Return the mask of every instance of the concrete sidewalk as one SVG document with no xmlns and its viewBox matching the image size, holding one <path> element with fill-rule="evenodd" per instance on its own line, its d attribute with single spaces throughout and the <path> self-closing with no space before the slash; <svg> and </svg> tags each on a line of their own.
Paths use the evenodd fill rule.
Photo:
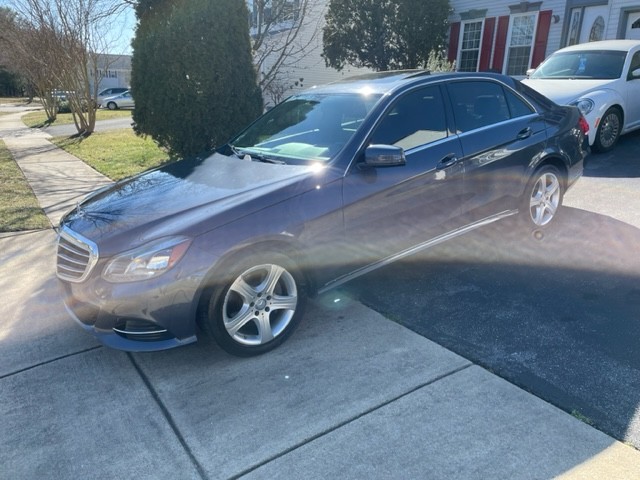
<svg viewBox="0 0 640 480">
<path fill-rule="evenodd" d="M 243 359 L 228 356 L 207 339 L 182 349 L 146 354 L 128 354 L 100 347 L 70 320 L 62 307 L 55 277 L 55 233 L 48 231 L 0 238 L 0 289 L 5 295 L 0 310 L 0 479 L 52 478 L 339 478 L 532 479 L 555 478 L 584 479 L 640 479 L 640 453 L 445 349 L 334 291 L 314 300 L 298 332 L 280 348 L 262 357 Z M 53 147 L 42 133 L 25 130 L 15 115 L 0 116 L 0 135 L 19 163 L 54 225 L 66 208 L 107 180 L 75 158 Z"/>
<path fill-rule="evenodd" d="M 0 135 L 29 182 L 41 206 L 53 225 L 57 226 L 62 215 L 68 211 L 87 194 L 99 187 L 108 184 L 110 180 L 70 154 L 52 144 L 49 140 L 52 136 L 38 129 L 31 129 L 24 126 L 20 119 L 24 112 L 0 116 Z"/>
</svg>

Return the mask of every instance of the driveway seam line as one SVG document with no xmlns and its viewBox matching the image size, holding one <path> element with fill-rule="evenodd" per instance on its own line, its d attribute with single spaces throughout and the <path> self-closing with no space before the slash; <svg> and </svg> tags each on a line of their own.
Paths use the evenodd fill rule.
<svg viewBox="0 0 640 480">
<path fill-rule="evenodd" d="M 156 403 L 160 409 L 162 414 L 190 460 L 196 469 L 201 479 L 208 480 L 208 476 L 204 468 L 197 459 L 181 433 L 168 409 L 167 408 L 151 383 L 148 377 L 136 361 L 131 352 L 127 352 L 127 355 Z"/>
<path fill-rule="evenodd" d="M 348 425 L 372 413 L 422 389 L 432 385 L 439 381 L 463 371 L 475 365 L 474 363 L 470 362 L 449 372 L 442 374 L 431 380 L 415 387 L 406 392 L 399 395 L 380 404 L 370 408 L 351 418 L 343 421 L 336 425 L 320 432 L 280 452 L 257 464 L 229 477 L 229 480 L 237 480 L 274 461 L 285 456 L 302 447 L 316 440 Z"/>
<path fill-rule="evenodd" d="M 7 373 L 9 374 L 0 375 L 0 380 L 34 369 L 38 367 L 42 366 L 61 360 L 77 355 L 89 352 L 95 350 L 103 348 L 103 346 L 101 345 L 96 346 L 79 351 L 71 353 L 45 361 L 37 363 L 37 364 L 17 370 L 18 371 Z"/>
</svg>

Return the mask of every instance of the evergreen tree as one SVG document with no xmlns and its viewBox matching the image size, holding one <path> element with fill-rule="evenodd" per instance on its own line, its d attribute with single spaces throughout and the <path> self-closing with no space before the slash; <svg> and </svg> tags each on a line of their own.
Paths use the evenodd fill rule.
<svg viewBox="0 0 640 480">
<path fill-rule="evenodd" d="M 346 65 L 371 68 L 378 71 L 424 67 L 432 50 L 442 50 L 448 29 L 448 17 L 450 10 L 449 0 L 330 0 L 326 18 L 326 25 L 323 30 L 323 56 L 327 65 L 340 70 Z"/>
<path fill-rule="evenodd" d="M 136 105 L 133 115 L 135 133 L 150 136 L 173 155 L 186 156 L 202 153 L 224 143 L 242 127 L 259 115 L 262 109 L 262 99 L 252 62 L 248 25 L 248 12 L 244 0 L 140 0 L 136 7 L 138 22 L 133 47 L 131 88 Z"/>
</svg>

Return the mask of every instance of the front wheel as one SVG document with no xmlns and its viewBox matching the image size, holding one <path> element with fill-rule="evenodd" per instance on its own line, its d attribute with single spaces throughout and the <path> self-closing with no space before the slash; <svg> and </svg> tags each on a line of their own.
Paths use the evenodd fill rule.
<svg viewBox="0 0 640 480">
<path fill-rule="evenodd" d="M 622 116 L 620 112 L 617 108 L 612 107 L 607 110 L 603 116 L 598 127 L 594 143 L 594 149 L 598 152 L 606 152 L 612 149 L 618 141 L 622 128 Z"/>
<path fill-rule="evenodd" d="M 551 165 L 545 165 L 536 171 L 528 182 L 522 202 L 522 218 L 527 225 L 535 230 L 547 228 L 557 217 L 562 204 L 563 194 L 563 182 L 558 169 Z"/>
<path fill-rule="evenodd" d="M 302 317 L 306 298 L 302 279 L 293 262 L 283 255 L 274 253 L 250 257 L 241 261 L 234 267 L 227 283 L 211 295 L 207 314 L 202 323 L 203 329 L 212 335 L 220 346 L 229 353 L 240 356 L 251 356 L 264 353 L 278 346 L 290 336 Z"/>
<path fill-rule="evenodd" d="M 107 104 L 107 108 L 110 110 L 116 110 L 118 107 L 116 103 L 114 102 L 110 102 Z"/>
</svg>

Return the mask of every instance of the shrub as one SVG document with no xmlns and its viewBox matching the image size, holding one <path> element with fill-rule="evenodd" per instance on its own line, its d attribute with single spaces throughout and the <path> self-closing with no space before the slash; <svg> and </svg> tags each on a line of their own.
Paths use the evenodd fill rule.
<svg viewBox="0 0 640 480">
<path fill-rule="evenodd" d="M 137 105 L 133 113 L 134 129 L 138 135 L 149 135 L 161 146 L 167 148 L 172 155 L 189 156 L 209 150 L 224 143 L 243 126 L 258 116 L 262 110 L 262 99 L 253 67 L 247 21 L 248 13 L 244 0 L 140 0 L 135 10 L 139 21 L 133 45 L 131 88 Z"/>
</svg>

